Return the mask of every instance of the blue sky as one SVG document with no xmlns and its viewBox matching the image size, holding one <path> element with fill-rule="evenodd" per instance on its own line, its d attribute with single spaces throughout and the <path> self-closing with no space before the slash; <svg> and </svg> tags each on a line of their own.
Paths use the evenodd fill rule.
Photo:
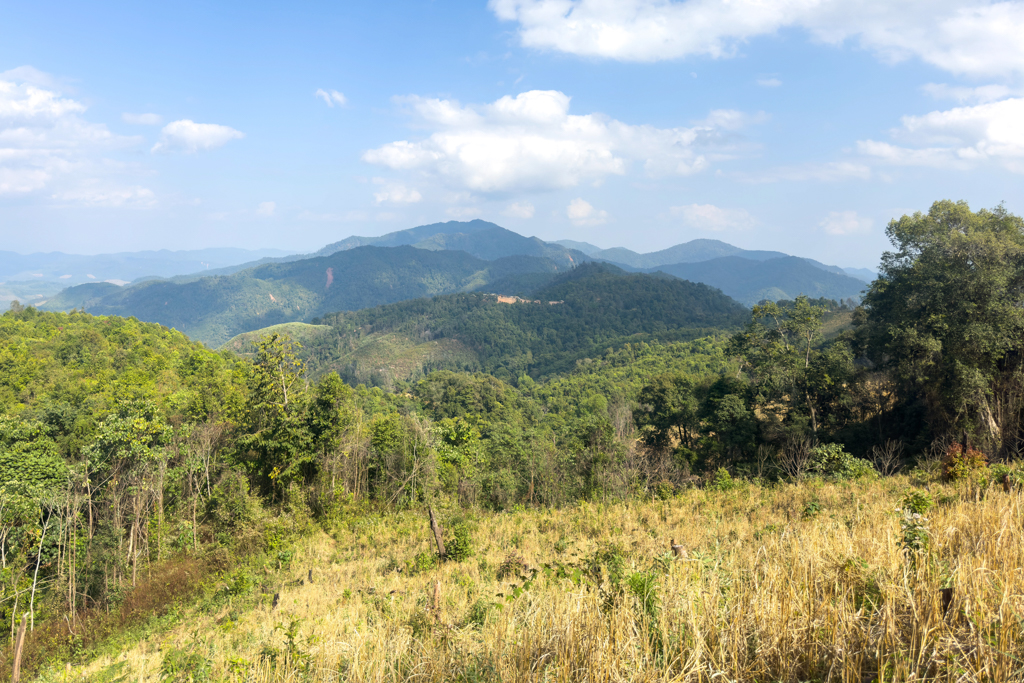
<svg viewBox="0 0 1024 683">
<path fill-rule="evenodd" d="M 946 197 L 1023 213 L 1024 159 L 1024 2 L 797 0 L 715 2 L 694 0 L 485 0 L 477 2 L 210 3 L 17 3 L 6 6 L 0 31 L 0 248 L 18 251 L 96 252 L 217 246 L 269 247 L 305 251 L 353 234 L 380 234 L 428 222 L 479 217 L 545 239 L 567 238 L 648 251 L 704 236 L 750 248 L 776 249 L 846 266 L 876 266 L 888 220 Z"/>
</svg>

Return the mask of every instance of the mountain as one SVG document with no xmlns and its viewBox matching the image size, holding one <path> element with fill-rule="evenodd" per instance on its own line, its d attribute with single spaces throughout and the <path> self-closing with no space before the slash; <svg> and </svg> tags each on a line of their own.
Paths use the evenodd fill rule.
<svg viewBox="0 0 1024 683">
<path fill-rule="evenodd" d="M 786 256 L 783 252 L 748 250 L 742 249 L 718 240 L 708 239 L 696 239 L 659 251 L 641 254 L 619 247 L 601 250 L 588 254 L 594 258 L 637 269 L 647 269 L 669 264 L 703 262 L 726 256 L 739 256 L 753 260 L 764 260 Z"/>
<path fill-rule="evenodd" d="M 843 270 L 846 274 L 869 283 L 872 282 L 879 277 L 877 272 L 866 268 L 843 268 Z"/>
<path fill-rule="evenodd" d="M 84 306 L 89 313 L 129 316 L 170 326 L 210 345 L 219 345 L 236 334 L 274 324 L 306 320 L 328 312 L 355 310 L 418 297 L 479 289 L 491 282 L 524 273 L 559 271 L 562 267 L 549 259 L 527 256 L 514 256 L 488 261 L 457 251 L 431 251 L 409 247 L 370 247 L 336 252 L 330 256 L 267 264 L 229 275 L 205 277 L 185 282 L 154 280 L 112 290 L 86 285 L 71 287 L 41 306 L 46 310 L 68 310 Z"/>
<path fill-rule="evenodd" d="M 592 257 L 595 253 L 602 251 L 602 248 L 589 243 L 571 240 L 557 240 L 552 242 L 552 244 L 557 244 L 567 248 L 579 251 Z"/>
<path fill-rule="evenodd" d="M 374 237 L 353 236 L 327 245 L 311 254 L 286 256 L 282 258 L 269 258 L 254 262 L 241 264 L 209 272 L 202 272 L 175 278 L 177 282 L 185 282 L 209 275 L 228 275 L 250 268 L 271 263 L 285 263 L 316 257 L 325 257 L 339 252 L 366 246 L 390 247 L 409 246 L 432 251 L 445 250 L 459 250 L 485 260 L 490 260 L 516 255 L 535 256 L 548 258 L 563 266 L 569 266 L 590 260 L 584 252 L 572 250 L 557 244 L 545 242 L 535 237 L 525 237 L 492 223 L 478 219 L 468 221 L 452 221 L 430 224 Z"/>
<path fill-rule="evenodd" d="M 865 282 L 845 274 L 822 269 L 803 258 L 787 256 L 765 260 L 753 260 L 733 255 L 696 263 L 681 263 L 661 266 L 656 270 L 682 279 L 704 283 L 716 288 L 742 303 L 752 306 L 763 300 L 795 299 L 798 295 L 806 295 L 812 298 L 823 297 L 838 300 L 860 297 L 862 292 L 867 288 Z"/>
<path fill-rule="evenodd" d="M 536 377 L 573 369 L 578 359 L 599 355 L 609 347 L 630 341 L 691 339 L 721 330 L 738 328 L 749 318 L 749 312 L 730 298 L 710 287 L 661 275 L 633 274 L 605 264 L 586 264 L 571 271 L 554 274 L 530 299 L 514 301 L 491 294 L 463 293 L 401 302 L 359 311 L 329 314 L 313 321 L 331 328 L 302 328 L 305 357 L 315 375 L 335 369 L 348 381 L 388 384 L 435 369 L 480 369 L 506 379 L 526 373 Z M 224 347 L 243 353 L 249 350 L 262 331 L 231 339 Z"/>
<path fill-rule="evenodd" d="M 199 250 L 177 251 L 161 250 L 88 255 L 67 254 L 62 252 L 23 254 L 0 250 L 0 303 L 16 299 L 23 303 L 38 304 L 69 286 L 92 282 L 112 282 L 116 284 L 125 284 L 142 277 L 168 277 L 204 269 L 214 269 L 258 258 L 288 254 L 283 250 L 264 249 L 213 248 Z"/>
</svg>

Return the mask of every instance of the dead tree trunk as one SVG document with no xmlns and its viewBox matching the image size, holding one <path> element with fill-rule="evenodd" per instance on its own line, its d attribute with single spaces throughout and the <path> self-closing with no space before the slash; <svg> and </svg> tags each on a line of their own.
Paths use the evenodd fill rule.
<svg viewBox="0 0 1024 683">
<path fill-rule="evenodd" d="M 432 507 L 428 508 L 430 520 L 430 526 L 434 536 L 438 550 L 438 555 L 442 560 L 446 558 L 446 553 L 443 538 L 443 529 L 437 521 Z"/>
</svg>

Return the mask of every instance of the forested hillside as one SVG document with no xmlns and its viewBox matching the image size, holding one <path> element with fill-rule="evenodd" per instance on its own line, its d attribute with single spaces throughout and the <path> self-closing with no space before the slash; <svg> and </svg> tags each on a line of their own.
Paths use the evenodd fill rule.
<svg viewBox="0 0 1024 683">
<path fill-rule="evenodd" d="M 307 339 L 303 353 L 315 374 L 333 370 L 352 383 L 367 382 L 389 386 L 436 369 L 483 371 L 509 381 L 526 373 L 535 377 L 571 370 L 580 358 L 602 354 L 608 348 L 629 341 L 691 339 L 721 330 L 737 329 L 749 314 L 732 300 L 707 286 L 661 277 L 625 273 L 612 266 L 589 264 L 557 276 L 540 289 L 532 290 L 528 300 L 504 304 L 493 294 L 461 294 L 409 301 L 357 312 L 328 314 L 316 321 L 333 327 L 332 333 L 323 330 Z M 230 342 L 228 348 L 244 352 L 255 337 Z"/>
<path fill-rule="evenodd" d="M 46 303 L 46 310 L 65 310 L 84 305 L 87 311 L 97 314 L 132 316 L 178 329 L 193 338 L 215 347 L 239 333 L 289 321 L 309 321 L 312 317 L 339 310 L 355 310 L 418 297 L 479 289 L 489 282 L 521 273 L 558 271 L 558 266 L 549 260 L 525 256 L 514 256 L 492 261 L 478 259 L 461 252 L 421 250 L 410 247 L 363 247 L 322 257 L 265 265 L 226 276 L 206 277 L 188 282 L 150 281 L 112 291 L 96 291 L 94 284 L 71 288 Z"/>
</svg>

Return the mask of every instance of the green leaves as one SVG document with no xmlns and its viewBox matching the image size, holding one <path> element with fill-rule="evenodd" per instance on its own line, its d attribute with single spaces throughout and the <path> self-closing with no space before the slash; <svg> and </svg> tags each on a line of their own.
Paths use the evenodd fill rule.
<svg viewBox="0 0 1024 683">
<path fill-rule="evenodd" d="M 937 432 L 967 429 L 997 448 L 1016 446 L 1022 406 L 1019 389 L 1024 366 L 1024 221 L 1001 208 L 972 212 L 965 202 L 935 202 L 927 214 L 918 213 L 892 221 L 886 231 L 896 250 L 883 254 L 881 276 L 872 286 L 865 300 L 867 314 L 858 333 L 872 359 L 891 371 L 899 397 L 904 401 L 923 400 L 928 407 L 930 424 Z"/>
</svg>

